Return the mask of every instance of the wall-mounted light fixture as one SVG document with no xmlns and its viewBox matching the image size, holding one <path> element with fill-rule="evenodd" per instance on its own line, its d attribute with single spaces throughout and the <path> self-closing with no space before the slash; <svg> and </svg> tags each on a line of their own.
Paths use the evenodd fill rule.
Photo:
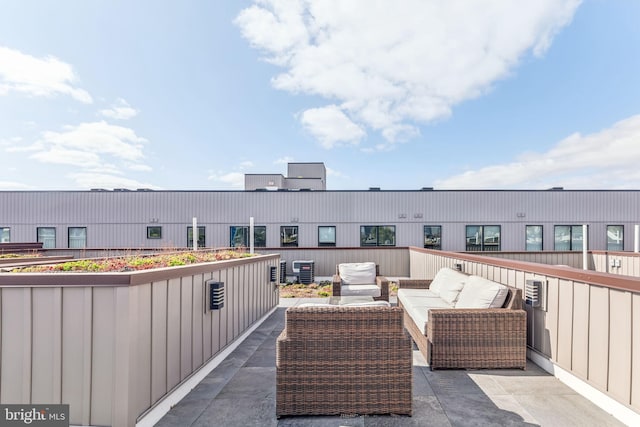
<svg viewBox="0 0 640 427">
<path fill-rule="evenodd" d="M 546 311 L 546 286 L 547 282 L 540 280 L 526 280 L 525 285 L 524 294 L 525 304 L 535 308 L 539 308 Z"/>
<path fill-rule="evenodd" d="M 224 294 L 225 296 L 224 287 L 224 282 L 210 280 L 205 282 L 209 290 L 209 310 L 215 310 L 222 309 L 224 306 Z"/>
</svg>

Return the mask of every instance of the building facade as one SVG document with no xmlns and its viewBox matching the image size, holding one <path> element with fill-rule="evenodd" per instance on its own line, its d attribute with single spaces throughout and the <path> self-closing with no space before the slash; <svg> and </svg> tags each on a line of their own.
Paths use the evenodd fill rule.
<svg viewBox="0 0 640 427">
<path fill-rule="evenodd" d="M 582 251 L 584 240 L 583 225 L 587 226 L 587 250 L 634 250 L 635 224 L 640 222 L 640 190 L 564 190 L 560 189 L 524 191 L 484 190 L 387 190 L 341 191 L 280 189 L 271 191 L 260 188 L 248 191 L 56 191 L 0 191 L 0 237 L 3 242 L 42 242 L 45 248 L 164 248 L 192 246 L 195 217 L 199 247 L 248 246 L 251 218 L 254 225 L 254 245 L 259 248 L 374 247 L 401 247 L 412 246 L 455 251 Z"/>
</svg>

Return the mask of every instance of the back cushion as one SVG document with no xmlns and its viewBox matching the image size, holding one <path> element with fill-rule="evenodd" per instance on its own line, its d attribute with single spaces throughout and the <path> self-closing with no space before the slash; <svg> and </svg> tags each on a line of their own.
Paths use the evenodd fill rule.
<svg viewBox="0 0 640 427">
<path fill-rule="evenodd" d="M 338 271 L 341 279 L 344 284 L 371 284 L 376 282 L 376 266 L 374 262 L 365 262 L 361 263 L 344 263 L 338 265 Z"/>
<path fill-rule="evenodd" d="M 500 308 L 504 303 L 508 294 L 508 288 L 502 284 L 477 276 L 470 276 L 467 280 L 465 285 L 458 297 L 455 308 Z"/>
<path fill-rule="evenodd" d="M 464 288 L 466 286 L 464 282 L 456 281 L 449 281 L 444 283 L 440 287 L 440 292 L 439 294 L 440 298 L 449 304 L 453 307 L 459 297 L 459 295 Z"/>
<path fill-rule="evenodd" d="M 440 295 L 442 286 L 446 286 L 446 284 L 457 283 L 464 283 L 468 277 L 468 276 L 462 273 L 447 267 L 444 267 L 439 270 L 429 286 L 429 290 L 437 295 Z M 458 288 L 458 293 L 460 290 Z"/>
</svg>

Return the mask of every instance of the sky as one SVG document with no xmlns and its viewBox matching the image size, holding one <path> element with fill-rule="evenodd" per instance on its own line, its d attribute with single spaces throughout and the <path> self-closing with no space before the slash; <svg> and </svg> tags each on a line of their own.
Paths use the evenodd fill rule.
<svg viewBox="0 0 640 427">
<path fill-rule="evenodd" d="M 640 2 L 633 0 L 328 0 L 136 0 L 3 0 L 0 4 L 0 190 L 79 190 L 116 188 L 170 190 L 243 190 L 245 174 L 287 174 L 288 162 L 323 162 L 327 167 L 327 190 L 362 190 L 377 186 L 384 190 L 437 189 L 640 189 Z"/>
</svg>

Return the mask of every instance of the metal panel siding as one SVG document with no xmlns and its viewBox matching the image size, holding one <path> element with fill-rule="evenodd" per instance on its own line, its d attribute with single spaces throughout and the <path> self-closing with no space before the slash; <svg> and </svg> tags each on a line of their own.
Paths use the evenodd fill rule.
<svg viewBox="0 0 640 427">
<path fill-rule="evenodd" d="M 501 225 L 502 251 L 524 250 L 524 225 L 544 225 L 544 250 L 553 250 L 553 225 L 578 225 L 584 222 L 590 224 L 589 249 L 606 249 L 606 225 L 621 225 L 625 227 L 625 250 L 633 248 L 633 227 L 640 209 L 640 191 L 568 191 L 279 191 L 217 192 L 213 191 L 87 192 L 0 192 L 0 226 L 11 226 L 11 241 L 36 241 L 36 226 L 56 226 L 58 247 L 67 247 L 67 226 L 87 226 L 88 247 L 165 247 L 186 245 L 186 230 L 194 216 L 207 228 L 207 246 L 228 246 L 230 225 L 248 225 L 250 216 L 255 217 L 255 224 L 267 226 L 267 246 L 279 247 L 279 226 L 296 224 L 300 230 L 300 246 L 317 247 L 317 225 L 337 225 L 338 246 L 359 247 L 359 225 L 396 225 L 398 246 L 422 245 L 422 225 L 443 225 L 443 249 L 456 251 L 465 250 L 465 225 Z M 146 228 L 149 224 L 163 226 L 163 239 L 146 239 Z"/>
<path fill-rule="evenodd" d="M 31 398 L 33 402 L 46 403 L 50 402 L 54 403 L 61 402 L 61 372 L 60 368 L 62 356 L 62 322 L 61 318 L 62 306 L 62 288 L 35 288 L 32 293 L 33 297 L 32 306 L 32 337 L 32 389 Z"/>
<path fill-rule="evenodd" d="M 632 364 L 632 332 L 633 328 L 632 321 L 632 294 L 629 292 L 610 290 L 610 301 L 611 307 L 616 309 L 610 311 L 609 359 L 608 392 L 618 400 L 626 404 L 630 404 L 631 394 L 631 380 L 630 371 Z"/>
<path fill-rule="evenodd" d="M 31 313 L 31 289 L 25 288 L 0 288 L 1 297 L 0 320 L 0 332 L 2 355 L 0 362 L 0 369 L 2 373 L 0 377 L 0 396 L 3 404 L 18 404 L 30 401 L 31 393 Z M 4 350 L 11 348 L 12 352 Z"/>
</svg>

